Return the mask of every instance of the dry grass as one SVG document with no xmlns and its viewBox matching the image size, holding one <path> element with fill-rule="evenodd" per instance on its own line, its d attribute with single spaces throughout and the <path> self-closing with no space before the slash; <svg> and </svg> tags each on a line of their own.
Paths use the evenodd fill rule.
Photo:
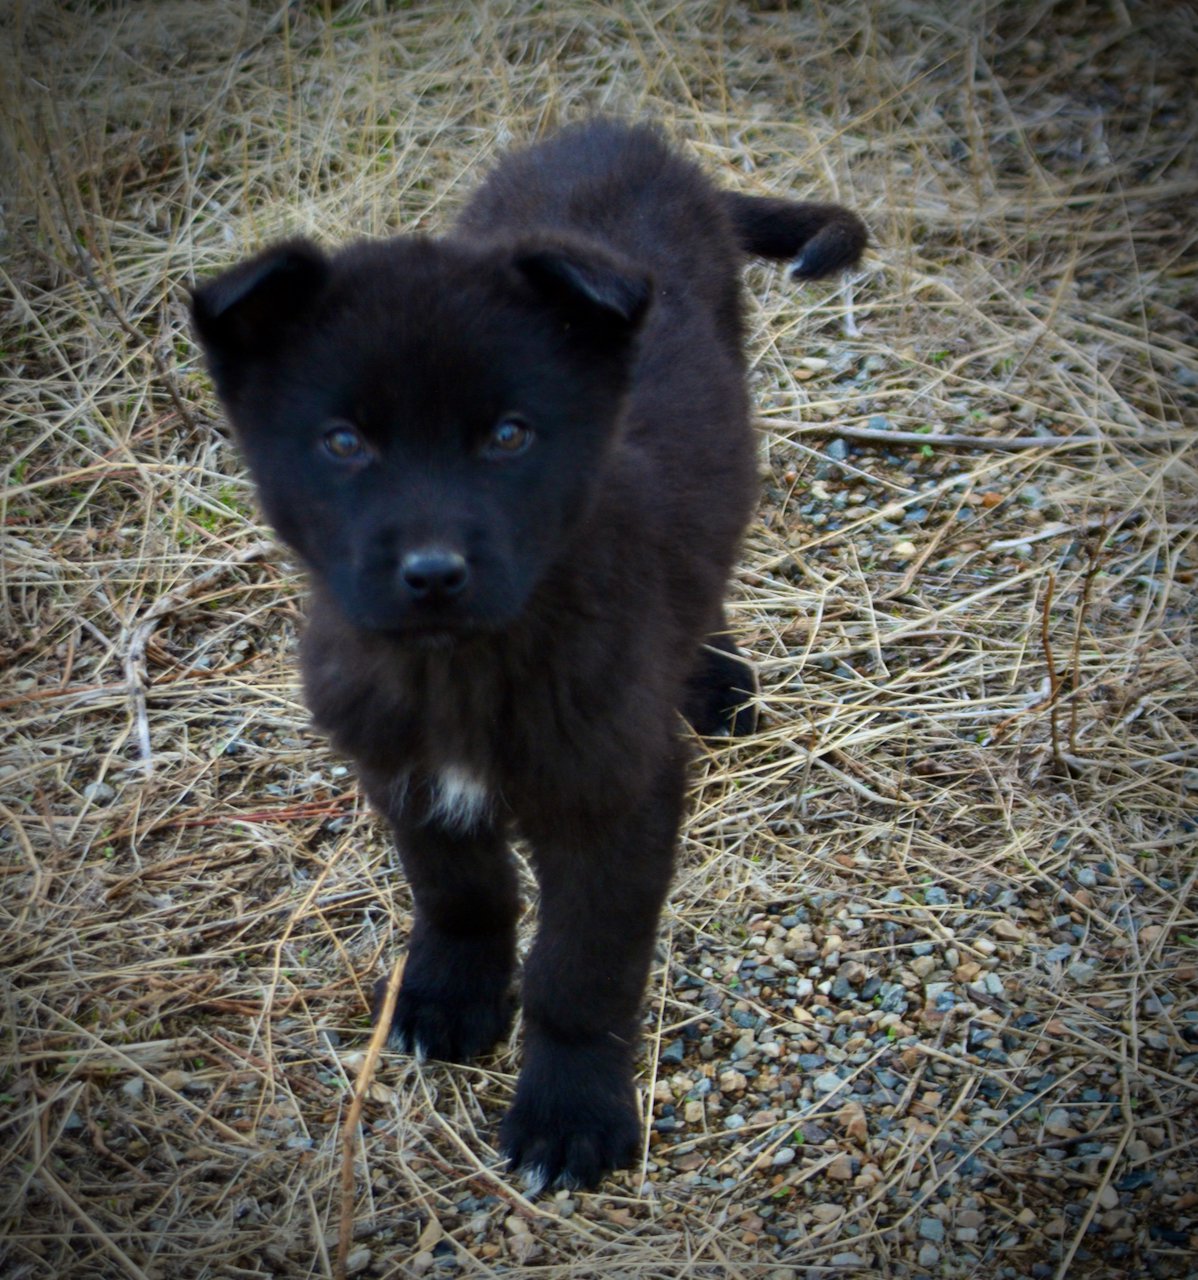
<svg viewBox="0 0 1198 1280">
<path fill-rule="evenodd" d="M 428 1068 L 385 1056 L 352 1134 L 358 1158 L 349 1269 L 372 1275 L 702 1277 L 852 1274 L 1043 1277 L 1193 1274 L 1198 960 L 1193 604 L 1197 429 L 1195 12 L 1191 4 L 636 4 L 413 4 L 110 3 L 18 0 L 0 14 L 3 121 L 3 689 L 0 1133 L 0 1268 L 6 1277 L 232 1277 L 332 1275 L 341 1207 L 339 1134 L 368 1035 L 363 993 L 404 944 L 406 893 L 383 835 L 342 766 L 307 728 L 292 661 L 300 589 L 281 552 L 267 543 L 186 329 L 183 284 L 286 230 L 328 238 L 440 226 L 501 147 L 594 109 L 658 117 L 728 186 L 840 198 L 868 216 L 877 246 L 854 290 L 855 334 L 837 288 L 797 290 L 771 269 L 749 271 L 765 495 L 734 592 L 734 618 L 762 673 L 763 732 L 704 758 L 645 1022 L 646 1162 L 594 1194 L 527 1202 L 490 1147 L 514 1077 L 512 1047 L 472 1069 Z M 827 1094 L 795 1056 L 813 1053 L 847 1080 Z"/>
</svg>

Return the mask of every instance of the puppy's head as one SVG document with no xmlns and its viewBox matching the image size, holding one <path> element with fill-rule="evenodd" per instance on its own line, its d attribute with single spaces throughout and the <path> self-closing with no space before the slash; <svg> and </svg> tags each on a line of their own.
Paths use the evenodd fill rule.
<svg viewBox="0 0 1198 1280">
<path fill-rule="evenodd" d="M 198 288 L 191 297 L 194 322 L 218 391 L 250 466 L 266 516 L 304 561 L 351 626 L 404 638 L 442 641 L 479 631 L 503 630 L 520 616 L 588 509 L 618 433 L 637 332 L 652 290 L 645 274 L 586 241 L 556 236 L 485 245 L 411 238 L 355 244 L 330 257 L 305 239 L 279 244 Z"/>
</svg>

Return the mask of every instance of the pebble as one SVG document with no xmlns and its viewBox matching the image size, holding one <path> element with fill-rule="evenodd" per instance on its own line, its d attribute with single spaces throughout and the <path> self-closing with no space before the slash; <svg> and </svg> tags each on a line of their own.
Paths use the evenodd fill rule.
<svg viewBox="0 0 1198 1280">
<path fill-rule="evenodd" d="M 945 1237 L 945 1227 L 937 1218 L 925 1217 L 920 1220 L 918 1229 L 919 1237 L 924 1240 L 936 1243 L 942 1243 Z"/>
<path fill-rule="evenodd" d="M 684 1061 L 685 1047 L 682 1039 L 676 1039 L 667 1044 L 660 1052 L 659 1059 L 662 1063 L 671 1064 L 680 1064 Z"/>
<path fill-rule="evenodd" d="M 370 1249 L 365 1247 L 359 1247 L 349 1252 L 345 1261 L 345 1275 L 353 1275 L 365 1269 L 373 1259 Z"/>
<path fill-rule="evenodd" d="M 845 1082 L 834 1072 L 826 1072 L 816 1077 L 812 1082 L 814 1089 L 820 1093 L 831 1093 L 838 1089 Z"/>
<path fill-rule="evenodd" d="M 926 1243 L 921 1246 L 918 1255 L 918 1262 L 920 1266 L 928 1268 L 934 1268 L 940 1259 L 940 1251 L 933 1243 Z"/>
<path fill-rule="evenodd" d="M 1044 1122 L 1045 1132 L 1057 1137 L 1067 1137 L 1074 1136 L 1076 1132 L 1072 1124 L 1069 1112 L 1062 1108 L 1057 1108 L 1050 1111 Z"/>
<path fill-rule="evenodd" d="M 747 1086 L 748 1082 L 746 1075 L 739 1070 L 732 1069 L 719 1073 L 719 1087 L 722 1093 L 734 1093 L 743 1092 Z"/>
</svg>

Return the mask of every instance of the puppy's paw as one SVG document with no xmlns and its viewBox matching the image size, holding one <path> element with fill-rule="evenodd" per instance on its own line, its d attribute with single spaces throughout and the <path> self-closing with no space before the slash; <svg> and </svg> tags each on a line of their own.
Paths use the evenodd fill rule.
<svg viewBox="0 0 1198 1280">
<path fill-rule="evenodd" d="M 409 963 L 397 999 L 388 1039 L 392 1048 L 415 1055 L 418 1061 L 429 1059 L 463 1063 L 486 1053 L 508 1033 L 514 1015 L 515 998 L 510 981 L 510 971 L 504 968 L 496 972 L 483 969 L 467 976 L 461 969 L 420 966 L 416 973 Z M 376 1023 L 381 1010 L 386 984 L 382 979 L 374 989 L 373 1013 Z"/>
<path fill-rule="evenodd" d="M 449 1062 L 467 1062 L 484 1054 L 506 1035 L 511 1025 L 515 1003 L 514 998 L 509 994 L 500 999 L 447 1002 L 408 996 L 400 991 L 388 1038 L 391 1048 L 412 1054 L 420 1062 L 430 1059 Z M 376 996 L 376 1010 L 381 996 Z"/>
<path fill-rule="evenodd" d="M 640 1154 L 641 1126 L 634 1087 L 625 1070 L 594 1070 L 595 1064 L 577 1061 L 577 1051 L 552 1056 L 563 1072 L 557 1075 L 543 1053 L 522 1072 L 513 1106 L 501 1124 L 500 1145 L 512 1168 L 521 1171 L 527 1191 L 534 1196 L 553 1187 L 594 1188 L 609 1171 L 635 1163 Z"/>
</svg>

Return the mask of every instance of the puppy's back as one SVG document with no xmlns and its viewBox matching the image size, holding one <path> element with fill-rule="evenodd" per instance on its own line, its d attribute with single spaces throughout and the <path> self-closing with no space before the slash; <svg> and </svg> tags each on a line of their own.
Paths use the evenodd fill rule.
<svg viewBox="0 0 1198 1280">
<path fill-rule="evenodd" d="M 581 233 L 647 267 L 661 284 L 729 274 L 739 266 L 735 235 L 723 197 L 698 167 L 671 149 L 655 128 L 600 118 L 569 126 L 533 147 L 507 156 L 465 207 L 457 225 L 459 232 L 470 234 L 522 233 L 536 228 Z"/>
</svg>

